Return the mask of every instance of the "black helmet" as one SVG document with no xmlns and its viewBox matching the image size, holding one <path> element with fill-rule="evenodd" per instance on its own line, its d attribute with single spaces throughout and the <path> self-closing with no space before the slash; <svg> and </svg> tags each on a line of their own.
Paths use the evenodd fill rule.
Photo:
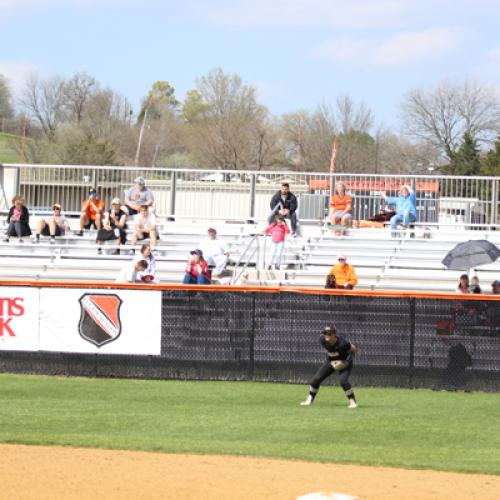
<svg viewBox="0 0 500 500">
<path fill-rule="evenodd" d="M 321 333 L 324 335 L 336 335 L 336 326 L 332 324 L 333 325 L 331 325 L 324 327 Z"/>
</svg>

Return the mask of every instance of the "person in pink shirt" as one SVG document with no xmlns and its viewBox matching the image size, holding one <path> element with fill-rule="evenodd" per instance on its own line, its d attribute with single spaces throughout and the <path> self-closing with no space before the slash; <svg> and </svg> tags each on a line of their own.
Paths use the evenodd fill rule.
<svg viewBox="0 0 500 500">
<path fill-rule="evenodd" d="M 273 223 L 264 230 L 264 234 L 270 234 L 272 242 L 272 252 L 271 259 L 268 266 L 268 269 L 272 269 L 273 264 L 276 270 L 279 270 L 286 237 L 290 232 L 290 231 L 283 215 L 276 215 Z"/>
</svg>

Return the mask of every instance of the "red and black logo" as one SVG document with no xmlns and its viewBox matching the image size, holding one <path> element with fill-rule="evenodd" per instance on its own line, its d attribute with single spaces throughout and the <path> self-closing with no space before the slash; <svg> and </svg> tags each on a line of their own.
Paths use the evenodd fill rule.
<svg viewBox="0 0 500 500">
<path fill-rule="evenodd" d="M 122 302 L 121 298 L 114 294 L 92 294 L 86 293 L 80 297 L 81 315 L 79 325 L 79 334 L 85 340 L 99 347 L 115 340 L 120 336 L 122 327 L 119 313 Z"/>
</svg>

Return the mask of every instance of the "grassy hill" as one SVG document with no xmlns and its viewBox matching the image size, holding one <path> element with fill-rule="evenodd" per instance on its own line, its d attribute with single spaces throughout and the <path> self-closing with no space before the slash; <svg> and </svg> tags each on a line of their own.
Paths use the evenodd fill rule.
<svg viewBox="0 0 500 500">
<path fill-rule="evenodd" d="M 18 145 L 19 137 L 15 135 L 11 134 L 4 133 L 0 133 L 0 163 L 20 163 L 20 158 L 17 146 Z"/>
</svg>

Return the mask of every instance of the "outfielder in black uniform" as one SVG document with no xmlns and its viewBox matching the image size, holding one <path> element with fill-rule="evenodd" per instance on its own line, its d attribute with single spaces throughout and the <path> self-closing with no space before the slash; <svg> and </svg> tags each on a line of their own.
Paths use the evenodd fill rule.
<svg viewBox="0 0 500 500">
<path fill-rule="evenodd" d="M 353 358 L 357 350 L 356 346 L 336 334 L 336 327 L 333 325 L 324 328 L 321 333 L 320 340 L 321 346 L 327 350 L 327 359 L 315 374 L 311 382 L 309 394 L 305 401 L 300 404 L 306 406 L 312 405 L 322 382 L 333 373 L 337 372 L 339 376 L 339 381 L 349 401 L 348 408 L 356 408 L 358 407 L 352 387 L 348 380 L 353 368 Z"/>
</svg>

